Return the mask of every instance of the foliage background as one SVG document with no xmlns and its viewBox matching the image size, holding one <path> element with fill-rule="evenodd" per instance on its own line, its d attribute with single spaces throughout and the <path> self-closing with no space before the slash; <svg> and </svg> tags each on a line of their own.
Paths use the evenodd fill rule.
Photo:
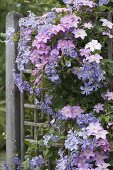
<svg viewBox="0 0 113 170">
<path fill-rule="evenodd" d="M 27 15 L 27 11 L 31 11 L 38 15 L 40 15 L 46 11 L 50 11 L 48 10 L 54 7 L 58 7 L 62 5 L 64 5 L 63 4 L 62 0 L 0 0 L 0 149 L 4 148 L 5 146 L 5 142 L 4 138 L 3 133 L 5 130 L 5 48 L 4 37 L 2 33 L 5 33 L 5 19 L 8 12 L 13 11 L 19 12 L 23 14 L 25 16 Z"/>
</svg>

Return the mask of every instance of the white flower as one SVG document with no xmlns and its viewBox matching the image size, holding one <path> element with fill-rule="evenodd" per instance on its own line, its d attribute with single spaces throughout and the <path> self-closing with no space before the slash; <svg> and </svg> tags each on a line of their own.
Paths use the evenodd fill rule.
<svg viewBox="0 0 113 170">
<path fill-rule="evenodd" d="M 96 50 L 101 50 L 102 45 L 100 43 L 99 44 L 97 40 L 92 40 L 92 41 L 86 44 L 85 49 L 88 49 L 89 48 L 92 52 Z"/>
<path fill-rule="evenodd" d="M 105 106 L 103 104 L 99 103 L 96 105 L 95 105 L 93 110 L 97 113 L 99 113 L 99 112 L 104 110 L 103 106 Z"/>
<path fill-rule="evenodd" d="M 83 26 L 88 29 L 90 29 L 94 26 L 91 25 L 93 24 L 89 22 L 88 23 L 84 23 L 84 25 Z"/>
<path fill-rule="evenodd" d="M 106 139 L 106 135 L 109 133 L 105 130 L 102 130 L 98 131 L 99 132 L 95 135 L 96 137 L 96 139 L 103 138 L 101 139 Z"/>
<path fill-rule="evenodd" d="M 95 61 L 96 63 L 100 63 L 100 60 L 103 59 L 99 54 L 94 54 L 96 55 L 91 55 L 86 57 L 86 61 L 87 59 L 90 63 Z"/>
<path fill-rule="evenodd" d="M 73 31 L 73 32 L 75 36 L 75 38 L 79 38 L 79 37 L 83 39 L 87 36 L 87 32 L 86 34 L 85 30 L 81 29 L 77 29 Z"/>
<path fill-rule="evenodd" d="M 91 8 L 95 6 L 97 4 L 95 3 L 91 0 L 79 0 L 78 3 L 78 5 L 87 6 L 91 7 Z"/>
<path fill-rule="evenodd" d="M 113 100 L 113 92 L 107 92 L 105 95 L 105 97 L 109 100 Z"/>
<path fill-rule="evenodd" d="M 106 19 L 101 19 L 99 20 L 103 22 L 102 25 L 103 26 L 105 26 L 109 28 L 110 29 L 112 29 L 113 27 L 113 23 L 112 23 Z"/>
<path fill-rule="evenodd" d="M 86 128 L 88 133 L 88 135 L 93 135 L 97 138 L 95 139 L 103 138 L 101 139 L 106 139 L 106 134 L 108 134 L 108 132 L 102 128 L 103 127 L 99 124 L 101 123 L 96 122 L 94 123 L 90 123 L 88 127 Z"/>
<path fill-rule="evenodd" d="M 67 12 L 70 10 L 66 8 L 52 8 L 51 11 L 53 11 L 54 13 L 54 11 L 58 13 Z"/>
<path fill-rule="evenodd" d="M 102 163 L 98 163 L 97 165 L 98 167 L 94 170 L 109 170 L 107 167 L 111 165 L 109 163 L 101 162 Z"/>
<path fill-rule="evenodd" d="M 91 135 L 99 134 L 97 133 L 101 130 L 103 130 L 100 124 L 101 123 L 95 122 L 97 123 L 90 123 L 88 127 L 86 129 L 88 130 L 88 134 Z"/>
</svg>

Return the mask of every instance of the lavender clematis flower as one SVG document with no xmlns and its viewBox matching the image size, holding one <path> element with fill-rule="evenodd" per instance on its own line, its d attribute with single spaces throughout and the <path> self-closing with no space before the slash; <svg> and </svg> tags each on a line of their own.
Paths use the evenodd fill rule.
<svg viewBox="0 0 113 170">
<path fill-rule="evenodd" d="M 64 3 L 69 5 L 73 3 L 73 0 L 63 0 Z"/>
<path fill-rule="evenodd" d="M 113 23 L 108 20 L 103 18 L 104 19 L 100 19 L 101 22 L 102 20 L 102 26 L 109 27 L 107 28 L 112 29 L 113 27 Z"/>
<path fill-rule="evenodd" d="M 68 159 L 68 158 L 67 154 L 66 156 L 62 157 L 57 161 L 57 166 L 55 167 L 59 170 L 71 170 L 70 163 Z"/>
<path fill-rule="evenodd" d="M 80 108 L 82 107 L 79 106 L 66 106 L 64 107 L 58 112 L 66 119 L 70 118 L 73 119 L 80 116 L 82 112 L 83 114 L 84 110 Z"/>
<path fill-rule="evenodd" d="M 67 138 L 65 141 L 65 148 L 71 151 L 76 150 L 74 151 L 78 151 L 79 147 L 80 140 L 79 139 L 77 135 L 76 130 L 74 133 L 71 129 L 68 133 Z"/>
<path fill-rule="evenodd" d="M 29 163 L 30 163 L 30 168 L 32 169 L 37 167 L 41 168 L 46 162 L 45 161 L 41 155 L 37 156 L 31 159 Z"/>
<path fill-rule="evenodd" d="M 113 92 L 107 92 L 105 95 L 105 97 L 108 101 L 113 100 Z"/>
<path fill-rule="evenodd" d="M 8 164 L 4 164 L 5 170 L 11 170 L 10 165 Z"/>
<path fill-rule="evenodd" d="M 79 54 L 75 51 L 77 50 L 71 50 L 70 49 L 69 54 L 70 57 L 75 59 L 78 55 Z"/>
<path fill-rule="evenodd" d="M 27 81 L 23 81 L 22 76 L 19 74 L 15 73 L 13 74 L 15 82 L 20 91 L 23 93 L 24 90 L 26 90 L 30 92 L 32 94 L 33 93 L 33 89 L 31 88 L 29 83 Z"/>
<path fill-rule="evenodd" d="M 85 114 L 81 114 L 80 117 L 77 118 L 77 124 L 81 126 L 85 126 L 84 127 L 88 125 L 89 123 L 98 122 L 99 122 L 99 118 L 98 120 L 92 113 L 87 113 Z"/>
<path fill-rule="evenodd" d="M 99 6 L 108 4 L 110 1 L 108 0 L 99 0 Z"/>
<path fill-rule="evenodd" d="M 6 44 L 8 44 L 12 45 L 13 43 L 13 38 L 15 31 L 16 30 L 12 27 L 9 27 L 6 32 L 6 41 L 5 39 Z"/>
<path fill-rule="evenodd" d="M 14 157 L 12 162 L 17 165 L 20 166 L 21 164 L 21 160 L 16 156 Z"/>
<path fill-rule="evenodd" d="M 105 106 L 103 104 L 99 103 L 96 105 L 95 105 L 93 110 L 97 113 L 99 113 L 99 112 L 104 110 L 103 106 Z"/>
<path fill-rule="evenodd" d="M 47 146 L 49 142 L 55 142 L 55 143 L 59 141 L 59 137 L 57 136 L 55 136 L 52 134 L 48 135 L 44 135 L 43 138 L 44 145 Z"/>
</svg>

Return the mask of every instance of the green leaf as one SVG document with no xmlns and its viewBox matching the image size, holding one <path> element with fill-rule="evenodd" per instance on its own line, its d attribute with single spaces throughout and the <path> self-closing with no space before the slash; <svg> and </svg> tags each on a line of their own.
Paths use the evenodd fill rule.
<svg viewBox="0 0 113 170">
<path fill-rule="evenodd" d="M 101 65 L 102 64 L 108 63 L 113 64 L 113 60 L 109 59 L 104 59 L 101 61 Z"/>
<path fill-rule="evenodd" d="M 33 169 L 35 170 L 42 170 L 38 167 L 37 167 L 35 168 Z"/>
<path fill-rule="evenodd" d="M 29 160 L 24 161 L 22 164 L 22 168 L 23 166 L 24 170 L 29 170 L 30 166 L 29 168 Z"/>
<path fill-rule="evenodd" d="M 109 8 L 107 6 L 103 5 L 101 7 L 100 5 L 99 11 L 102 11 L 103 12 L 107 10 Z"/>
</svg>

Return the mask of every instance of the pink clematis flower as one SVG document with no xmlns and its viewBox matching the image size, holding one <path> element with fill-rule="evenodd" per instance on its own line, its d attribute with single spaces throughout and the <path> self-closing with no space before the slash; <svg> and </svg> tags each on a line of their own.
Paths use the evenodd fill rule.
<svg viewBox="0 0 113 170">
<path fill-rule="evenodd" d="M 83 108 L 82 110 L 80 106 L 66 106 L 62 108 L 60 112 L 62 116 L 66 117 L 67 118 L 72 118 L 73 119 L 80 116 L 80 114 L 84 112 Z"/>
</svg>

